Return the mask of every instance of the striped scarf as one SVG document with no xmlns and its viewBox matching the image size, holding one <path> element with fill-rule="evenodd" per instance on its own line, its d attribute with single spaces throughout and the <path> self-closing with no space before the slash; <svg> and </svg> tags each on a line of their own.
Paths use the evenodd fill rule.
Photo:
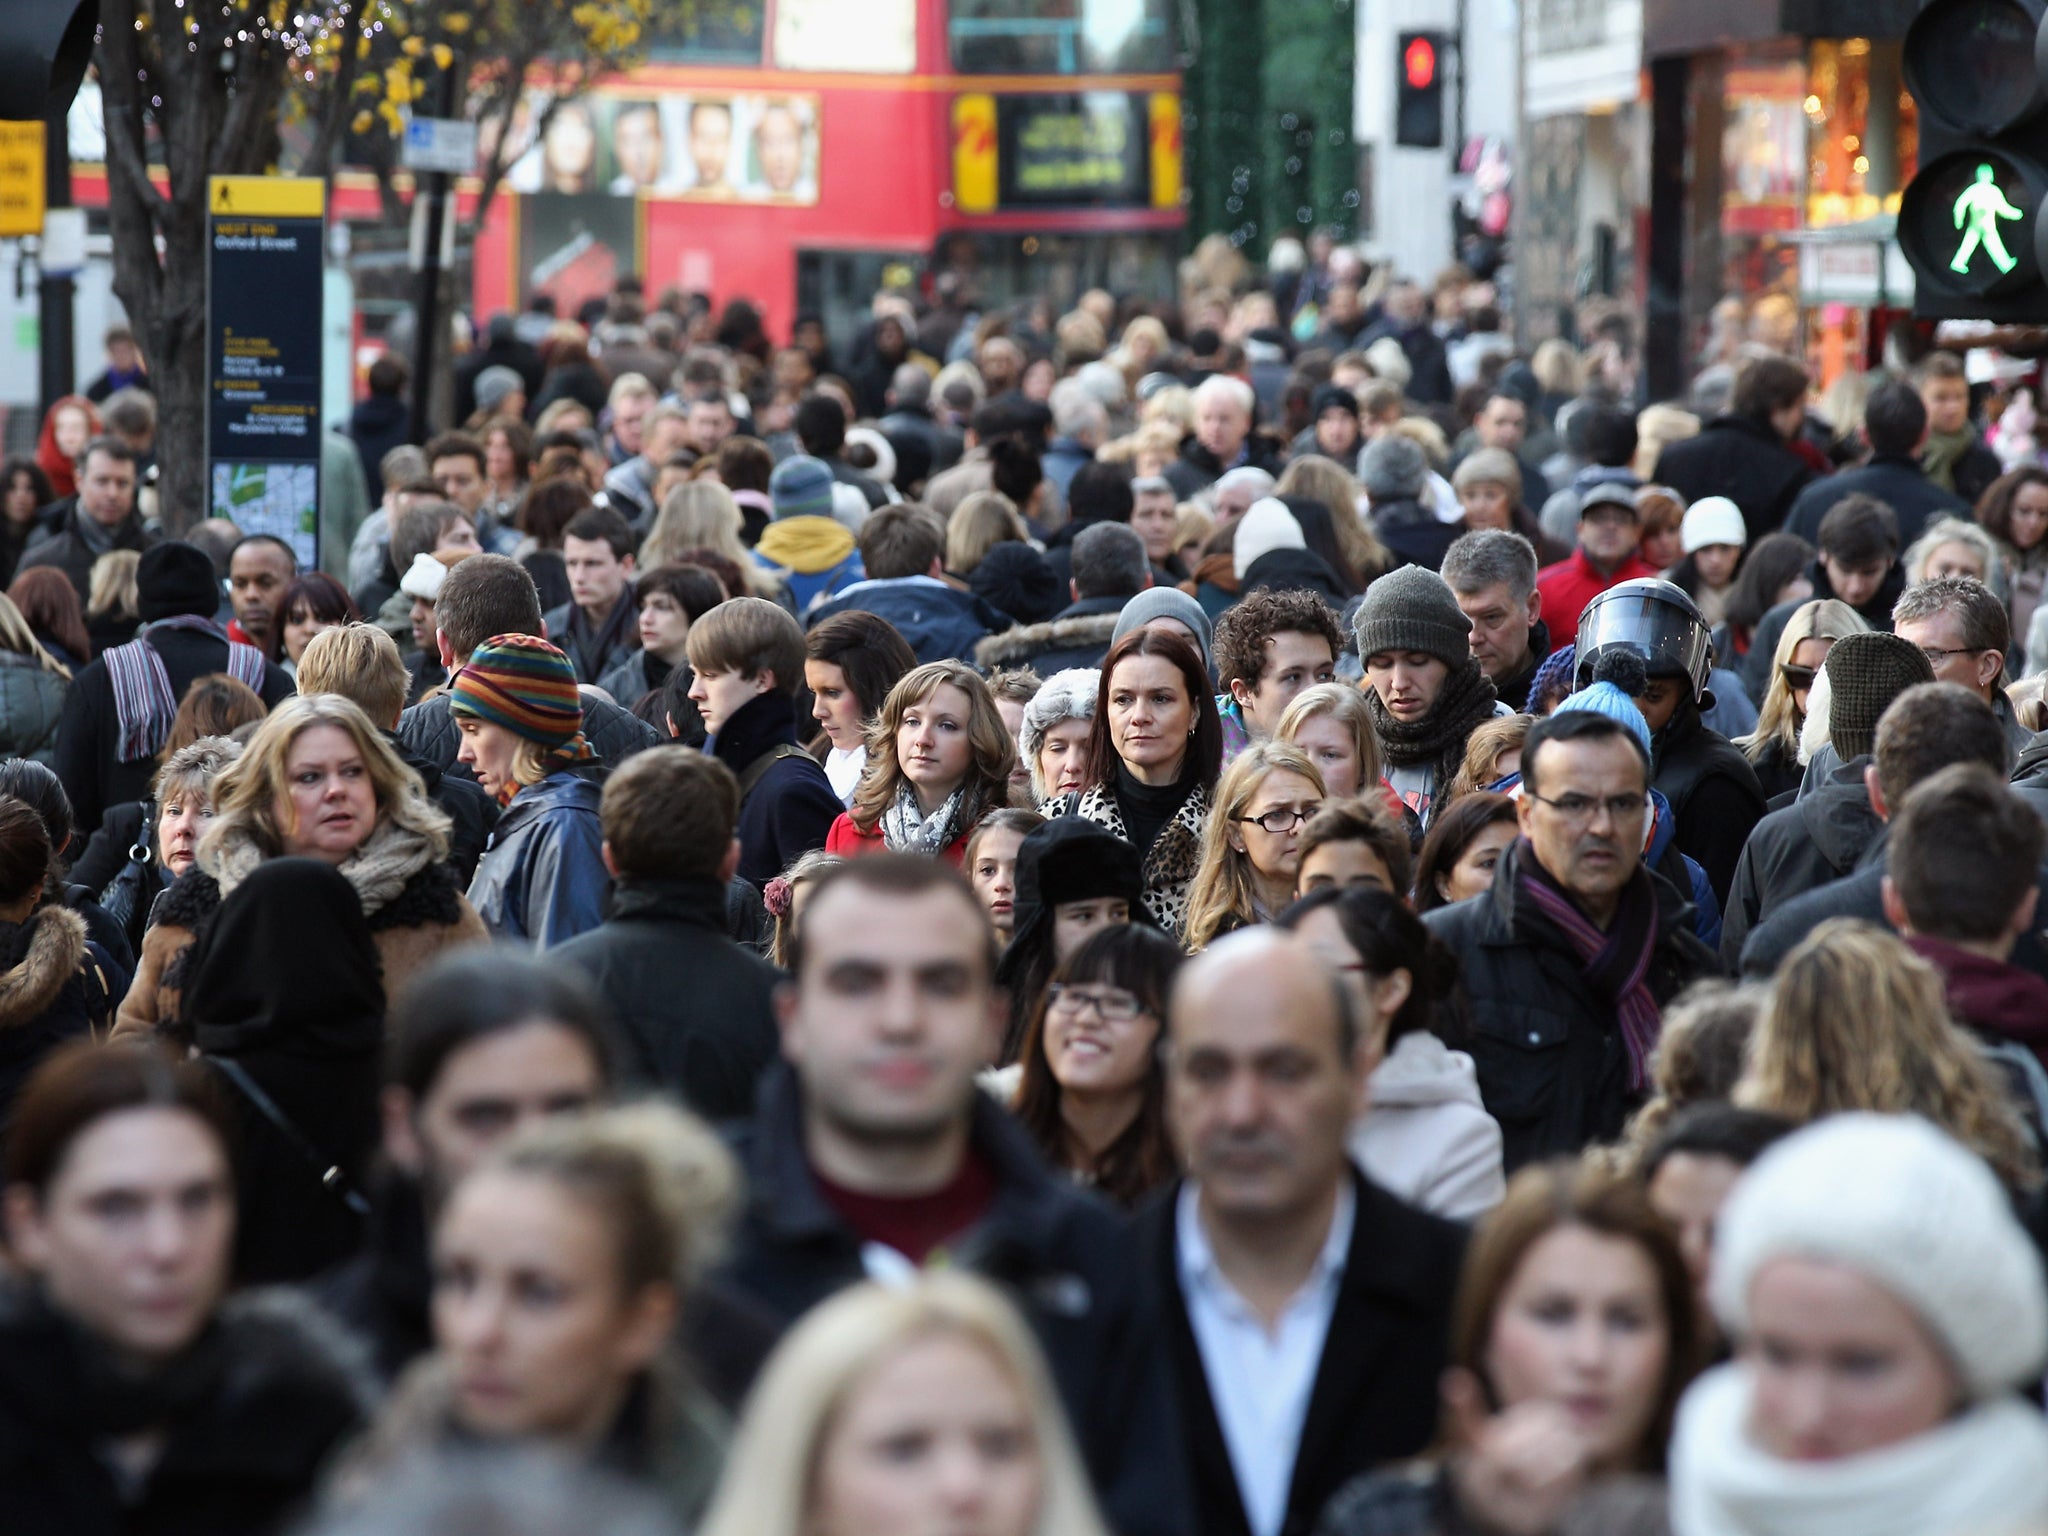
<svg viewBox="0 0 2048 1536">
<path fill-rule="evenodd" d="M 1555 933 L 1578 959 L 1584 980 L 1596 996 L 1610 1003 L 1629 1057 L 1629 1088 L 1634 1093 L 1649 1085 L 1649 1061 L 1661 1031 L 1661 1011 L 1646 981 L 1658 938 L 1658 900 L 1648 873 L 1639 865 L 1620 896 L 1612 927 L 1603 933 L 1543 868 L 1525 839 L 1520 844 L 1514 906 L 1516 927 L 1531 926 Z"/>
<path fill-rule="evenodd" d="M 114 696 L 117 730 L 116 761 L 127 765 L 155 755 L 167 739 L 178 705 L 163 660 L 146 637 L 160 630 L 174 629 L 202 632 L 222 641 L 228 648 L 227 673 L 260 694 L 266 678 L 266 662 L 260 650 L 231 640 L 224 628 L 210 618 L 189 614 L 173 616 L 151 624 L 137 640 L 110 649 L 102 655 Z"/>
</svg>

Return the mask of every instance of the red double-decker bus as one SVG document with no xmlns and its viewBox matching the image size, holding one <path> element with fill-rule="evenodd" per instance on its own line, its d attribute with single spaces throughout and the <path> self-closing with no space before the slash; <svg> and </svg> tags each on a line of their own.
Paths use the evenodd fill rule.
<svg viewBox="0 0 2048 1536">
<path fill-rule="evenodd" d="M 523 124 L 540 121 L 545 101 L 534 101 L 512 132 L 527 135 L 473 253 L 475 312 L 517 308 L 536 288 L 551 291 L 564 314 L 630 269 L 654 292 L 672 285 L 722 301 L 742 295 L 760 306 L 771 334 L 784 335 L 796 311 L 819 312 L 834 329 L 850 323 L 879 287 L 939 266 L 969 273 L 986 302 L 1040 293 L 1063 305 L 1089 286 L 1167 294 L 1184 224 L 1180 82 L 1169 0 L 769 0 L 698 8 L 698 21 L 660 23 L 650 63 L 557 107 L 538 141 Z"/>
</svg>

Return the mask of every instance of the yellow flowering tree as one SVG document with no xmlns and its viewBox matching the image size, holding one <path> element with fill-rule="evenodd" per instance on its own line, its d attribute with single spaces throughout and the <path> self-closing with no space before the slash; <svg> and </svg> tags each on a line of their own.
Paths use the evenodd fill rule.
<svg viewBox="0 0 2048 1536">
<path fill-rule="evenodd" d="M 518 148 L 514 128 L 535 99 L 543 103 L 531 132 L 542 132 L 556 105 L 643 58 L 653 0 L 103 0 L 96 63 L 105 119 L 115 290 L 146 351 L 159 404 L 159 496 L 166 530 L 181 534 L 203 515 L 207 179 L 213 174 L 330 173 L 345 146 L 393 166 L 406 114 L 444 101 L 478 121 L 482 140 L 480 219 Z M 664 14 L 693 11 L 701 0 L 659 0 Z"/>
</svg>

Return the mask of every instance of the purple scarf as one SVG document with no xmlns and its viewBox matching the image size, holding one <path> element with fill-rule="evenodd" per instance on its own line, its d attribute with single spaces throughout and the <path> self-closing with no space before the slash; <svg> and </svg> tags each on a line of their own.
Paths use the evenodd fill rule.
<svg viewBox="0 0 2048 1536">
<path fill-rule="evenodd" d="M 1541 866 L 1525 839 L 1518 846 L 1518 874 L 1514 904 L 1517 927 L 1528 923 L 1556 934 L 1580 963 L 1583 978 L 1594 994 L 1611 1005 L 1629 1057 L 1629 1088 L 1638 1093 L 1649 1086 L 1649 1060 L 1661 1030 L 1661 1013 L 1646 981 L 1656 946 L 1658 902 L 1649 874 L 1639 865 L 1620 897 L 1611 929 L 1603 933 Z"/>
<path fill-rule="evenodd" d="M 178 705 L 162 658 L 146 637 L 162 629 L 192 630 L 212 635 L 228 646 L 227 672 L 260 694 L 266 677 L 266 662 L 260 650 L 230 640 L 226 630 L 211 618 L 188 614 L 173 616 L 151 624 L 140 639 L 107 650 L 103 655 L 114 698 L 117 729 L 116 761 L 127 764 L 153 756 L 167 739 Z"/>
</svg>

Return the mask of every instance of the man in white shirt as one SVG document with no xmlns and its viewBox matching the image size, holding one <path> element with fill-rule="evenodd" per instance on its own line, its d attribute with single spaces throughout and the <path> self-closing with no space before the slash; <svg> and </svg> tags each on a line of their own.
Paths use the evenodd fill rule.
<svg viewBox="0 0 2048 1536">
<path fill-rule="evenodd" d="M 1199 1536 L 1307 1536 L 1329 1496 L 1357 1472 L 1422 1451 L 1431 1441 L 1464 1230 L 1412 1209 L 1365 1180 L 1346 1158 L 1346 1132 L 1364 1102 L 1367 1065 L 1349 1001 L 1320 959 L 1294 936 L 1261 927 L 1220 941 L 1184 967 L 1172 998 L 1167 1059 L 1167 1112 L 1188 1174 L 1174 1199 L 1157 1205 L 1139 1224 L 1140 1237 L 1156 1284 L 1195 1485 Z"/>
</svg>

